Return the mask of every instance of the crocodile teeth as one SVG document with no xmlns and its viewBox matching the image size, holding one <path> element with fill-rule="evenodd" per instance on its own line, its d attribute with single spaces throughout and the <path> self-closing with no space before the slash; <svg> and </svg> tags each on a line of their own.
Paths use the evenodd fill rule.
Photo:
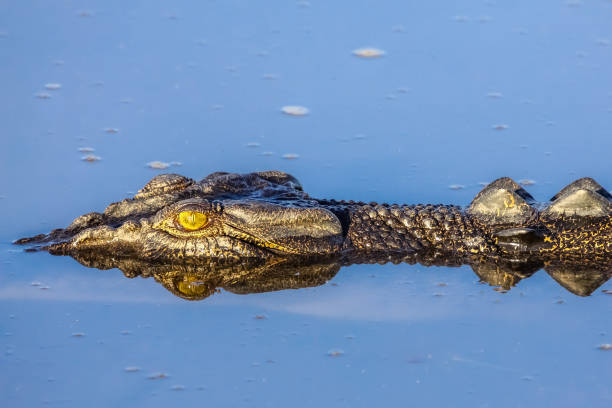
<svg viewBox="0 0 612 408">
<path fill-rule="evenodd" d="M 537 211 L 532 205 L 534 201 L 533 197 L 517 183 L 508 177 L 504 177 L 496 180 L 485 187 L 481 192 L 477 194 L 467 210 L 468 214 L 472 216 L 482 223 L 489 225 L 526 225 L 530 221 L 537 217 Z"/>
<path fill-rule="evenodd" d="M 612 195 L 591 178 L 582 178 L 570 184 L 563 189 L 551 199 L 551 204 L 542 212 L 543 216 L 550 218 L 558 218 L 564 216 L 597 217 L 601 217 L 608 216 L 612 210 Z"/>
</svg>

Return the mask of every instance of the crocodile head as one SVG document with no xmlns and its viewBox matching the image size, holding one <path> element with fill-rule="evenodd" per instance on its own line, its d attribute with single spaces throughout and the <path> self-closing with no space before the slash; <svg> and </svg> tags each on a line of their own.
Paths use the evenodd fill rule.
<svg viewBox="0 0 612 408">
<path fill-rule="evenodd" d="M 260 258 L 324 255 L 337 252 L 342 240 L 342 228 L 339 220 L 333 213 L 319 206 L 304 193 L 299 182 L 288 174 L 276 171 L 244 174 L 214 173 L 198 182 L 176 174 L 165 174 L 154 177 L 132 198 L 110 204 L 103 213 L 88 213 L 77 218 L 65 229 L 54 230 L 49 234 L 18 240 L 16 244 L 30 244 L 54 254 L 76 255 L 88 252 L 112 254 L 113 256 L 165 261 L 210 259 L 236 261 L 248 258 Z"/>
</svg>

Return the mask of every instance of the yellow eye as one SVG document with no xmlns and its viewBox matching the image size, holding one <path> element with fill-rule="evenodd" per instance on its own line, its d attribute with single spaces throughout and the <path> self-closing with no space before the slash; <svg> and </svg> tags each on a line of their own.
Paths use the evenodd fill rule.
<svg viewBox="0 0 612 408">
<path fill-rule="evenodd" d="M 208 224 L 208 217 L 204 213 L 193 211 L 183 211 L 178 214 L 178 222 L 185 230 L 190 231 L 194 231 L 200 229 Z"/>
</svg>

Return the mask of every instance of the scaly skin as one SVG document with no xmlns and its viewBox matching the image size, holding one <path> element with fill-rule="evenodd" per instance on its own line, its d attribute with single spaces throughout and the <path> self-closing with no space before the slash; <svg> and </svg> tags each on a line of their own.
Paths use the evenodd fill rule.
<svg viewBox="0 0 612 408">
<path fill-rule="evenodd" d="M 276 171 L 248 174 L 213 173 L 199 182 L 174 174 L 156 176 L 132 198 L 108 205 L 103 213 L 89 213 L 77 218 L 66 228 L 14 242 L 60 255 L 71 255 L 85 265 L 103 268 L 118 267 L 130 274 L 152 274 L 161 282 L 170 282 L 162 276 L 176 276 L 176 268 L 216 277 L 207 287 L 233 287 L 246 278 L 250 286 L 269 271 L 281 269 L 284 276 L 298 269 L 312 277 L 312 271 L 337 271 L 341 266 L 355 263 L 400 262 L 456 266 L 468 263 L 483 280 L 507 288 L 542 267 L 569 290 L 582 295 L 588 294 L 610 277 L 612 254 L 612 196 L 592 179 L 580 179 L 563 189 L 547 203 L 536 203 L 530 195 L 510 178 L 498 179 L 481 191 L 467 208 L 450 205 L 396 205 L 315 199 L 307 195 L 295 177 Z M 270 287 L 287 287 L 286 283 L 274 279 Z"/>
<path fill-rule="evenodd" d="M 33 244 L 54 254 L 73 254 L 85 251 L 107 252 L 117 256 L 159 261 L 216 259 L 239 262 L 245 259 L 290 258 L 307 258 L 333 256 L 359 256 L 365 252 L 403 254 L 435 250 L 459 256 L 468 254 L 490 257 L 562 256 L 605 257 L 612 254 L 612 197 L 591 179 L 581 179 L 562 190 L 548 205 L 534 203 L 530 195 L 510 179 L 499 179 L 485 188 L 466 209 L 450 205 L 383 205 L 315 199 L 304 193 L 298 181 L 288 174 L 273 171 L 245 174 L 214 173 L 199 182 L 177 175 L 156 176 L 133 198 L 109 205 L 103 213 L 91 213 L 78 217 L 68 228 L 53 231 L 49 234 L 18 240 L 16 244 Z M 179 219 L 181 214 L 201 214 L 206 222 L 194 229 L 186 229 Z"/>
</svg>

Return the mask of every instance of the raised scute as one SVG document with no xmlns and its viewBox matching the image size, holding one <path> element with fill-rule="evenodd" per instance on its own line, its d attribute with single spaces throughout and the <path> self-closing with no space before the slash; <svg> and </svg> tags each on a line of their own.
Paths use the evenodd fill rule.
<svg viewBox="0 0 612 408">
<path fill-rule="evenodd" d="M 533 197 L 512 179 L 505 177 L 496 180 L 488 185 L 479 193 L 476 196 L 468 208 L 467 213 L 486 225 L 528 225 L 531 220 L 535 219 L 537 215 L 537 211 L 532 205 L 534 202 Z"/>
</svg>

